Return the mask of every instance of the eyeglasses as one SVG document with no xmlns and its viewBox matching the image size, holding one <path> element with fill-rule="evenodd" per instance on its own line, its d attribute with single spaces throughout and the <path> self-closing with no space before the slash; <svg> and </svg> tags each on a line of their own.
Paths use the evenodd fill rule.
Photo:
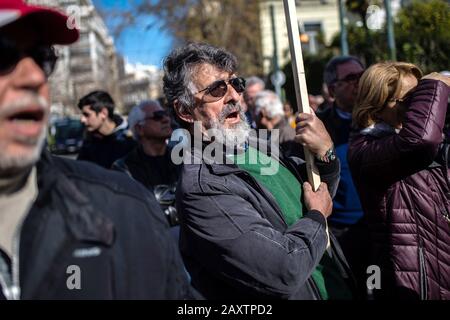
<svg viewBox="0 0 450 320">
<path fill-rule="evenodd" d="M 163 119 L 164 118 L 169 116 L 167 112 L 168 111 L 162 110 L 158 110 L 160 111 L 155 111 L 152 116 L 145 117 L 143 120 L 145 121 L 148 120 L 152 120 L 159 121 Z"/>
<path fill-rule="evenodd" d="M 398 98 L 393 98 L 388 100 L 387 102 L 392 102 L 398 105 L 405 105 L 411 94 L 414 92 L 415 88 L 416 87 L 412 88 L 407 92 L 402 96 L 404 97 Z"/>
<path fill-rule="evenodd" d="M 404 104 L 405 98 L 399 98 L 395 99 L 392 99 L 388 100 L 388 102 L 393 103 L 397 104 L 395 105 L 400 105 Z"/>
<path fill-rule="evenodd" d="M 41 45 L 23 50 L 20 49 L 10 40 L 0 36 L 0 73 L 10 72 L 24 57 L 31 57 L 35 62 L 43 71 L 47 78 L 53 73 L 58 57 L 54 48 L 48 45 Z"/>
<path fill-rule="evenodd" d="M 336 79 L 335 83 L 340 82 L 344 82 L 348 83 L 353 82 L 353 83 L 359 81 L 359 80 L 364 72 L 365 71 L 362 71 L 358 73 L 349 74 L 343 78 L 341 79 Z"/>
<path fill-rule="evenodd" d="M 235 77 L 228 80 L 219 80 L 214 82 L 206 88 L 199 91 L 196 94 L 203 92 L 205 92 L 205 95 L 208 95 L 214 98 L 222 98 L 227 93 L 228 89 L 228 83 L 232 86 L 237 93 L 243 93 L 245 90 L 245 79 L 241 77 Z"/>
</svg>

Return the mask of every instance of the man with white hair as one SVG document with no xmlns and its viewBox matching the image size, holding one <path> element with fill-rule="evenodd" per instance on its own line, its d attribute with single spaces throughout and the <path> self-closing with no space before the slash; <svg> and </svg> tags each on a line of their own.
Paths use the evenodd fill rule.
<svg viewBox="0 0 450 320">
<path fill-rule="evenodd" d="M 256 114 L 255 113 L 255 98 L 257 94 L 265 89 L 265 85 L 264 81 L 260 78 L 256 76 L 252 76 L 247 78 L 246 79 L 246 87 L 243 95 L 243 99 L 245 103 L 246 109 L 244 110 L 248 123 L 254 128 L 256 127 L 255 118 Z"/>
<path fill-rule="evenodd" d="M 281 150 L 286 156 L 303 156 L 303 150 L 301 145 L 294 141 L 296 133 L 294 128 L 291 127 L 286 118 L 281 100 L 275 92 L 269 90 L 265 90 L 256 94 L 254 102 L 255 106 L 256 123 L 258 129 L 266 129 L 272 133 L 273 130 L 278 130 Z"/>
<path fill-rule="evenodd" d="M 127 173 L 130 177 L 138 181 L 154 194 L 168 220 L 170 226 L 174 227 L 178 225 L 178 219 L 175 207 L 175 192 L 179 174 L 179 167 L 172 162 L 171 157 L 171 148 L 168 147 L 167 142 L 172 133 L 171 120 L 167 111 L 161 107 L 160 103 L 156 100 L 144 100 L 132 109 L 128 117 L 130 128 L 138 144 L 130 153 L 114 162 L 112 166 L 113 169 Z M 178 229 L 172 232 L 178 238 Z"/>
<path fill-rule="evenodd" d="M 156 100 L 147 100 L 140 103 L 132 109 L 128 117 L 130 128 L 135 138 L 138 142 L 138 146 L 124 157 L 116 161 L 113 165 L 113 169 L 124 171 L 141 183 L 152 192 L 157 185 L 172 185 L 176 184 L 178 177 L 178 170 L 171 160 L 170 155 L 170 150 L 167 146 L 167 139 L 172 135 L 171 120 L 167 111 L 161 107 L 160 103 Z"/>
</svg>

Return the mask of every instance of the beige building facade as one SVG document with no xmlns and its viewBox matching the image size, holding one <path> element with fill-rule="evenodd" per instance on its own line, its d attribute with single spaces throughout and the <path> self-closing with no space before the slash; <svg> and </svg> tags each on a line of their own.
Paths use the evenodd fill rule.
<svg viewBox="0 0 450 320">
<path fill-rule="evenodd" d="M 302 39 L 307 41 L 302 43 L 303 52 L 314 54 L 320 50 L 319 45 L 319 37 L 322 33 L 326 44 L 330 44 L 334 35 L 340 31 L 339 22 L 338 0 L 296 0 L 296 4 L 298 20 L 300 31 L 304 35 Z M 260 2 L 260 19 L 263 55 L 264 59 L 264 73 L 268 74 L 273 68 L 274 44 L 272 28 L 272 24 L 271 11 L 273 10 L 277 48 L 278 63 L 280 67 L 286 64 L 290 59 L 289 44 L 284 9 L 282 0 L 269 0 Z"/>
<path fill-rule="evenodd" d="M 28 0 L 29 3 L 56 8 L 65 12 L 70 17 L 68 22 L 71 26 L 76 27 L 80 30 L 80 37 L 78 41 L 70 46 L 63 46 L 57 47 L 59 58 L 55 71 L 50 78 L 50 84 L 52 92 L 52 112 L 61 115 L 71 115 L 77 112 L 77 102 L 81 97 L 94 90 L 104 90 L 109 92 L 115 100 L 119 113 L 123 108 L 122 97 L 120 92 L 119 79 L 120 73 L 118 59 L 113 41 L 103 20 L 95 8 L 91 0 Z"/>
</svg>

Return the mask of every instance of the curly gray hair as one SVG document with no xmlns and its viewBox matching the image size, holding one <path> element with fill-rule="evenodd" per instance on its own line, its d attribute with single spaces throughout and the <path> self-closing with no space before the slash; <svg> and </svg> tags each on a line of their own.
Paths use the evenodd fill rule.
<svg viewBox="0 0 450 320">
<path fill-rule="evenodd" d="M 163 89 L 168 103 L 172 105 L 177 99 L 179 111 L 183 112 L 186 109 L 191 108 L 194 104 L 194 91 L 199 89 L 192 82 L 193 75 L 197 67 L 204 63 L 212 65 L 221 70 L 232 73 L 236 71 L 237 67 L 237 60 L 234 55 L 221 48 L 218 48 L 208 44 L 196 43 L 190 43 L 171 52 L 164 61 L 164 66 Z"/>
</svg>

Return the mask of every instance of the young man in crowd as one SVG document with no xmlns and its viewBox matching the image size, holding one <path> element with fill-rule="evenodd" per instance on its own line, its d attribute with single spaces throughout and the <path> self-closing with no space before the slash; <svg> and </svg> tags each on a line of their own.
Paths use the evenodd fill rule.
<svg viewBox="0 0 450 320">
<path fill-rule="evenodd" d="M 93 162 L 105 168 L 111 168 L 114 161 L 122 157 L 128 153 L 134 148 L 136 144 L 132 137 L 128 133 L 128 127 L 127 122 L 118 115 L 114 113 L 115 105 L 111 96 L 106 91 L 93 91 L 80 99 L 78 106 L 82 113 L 81 121 L 86 126 L 87 134 L 77 159 Z"/>
</svg>

